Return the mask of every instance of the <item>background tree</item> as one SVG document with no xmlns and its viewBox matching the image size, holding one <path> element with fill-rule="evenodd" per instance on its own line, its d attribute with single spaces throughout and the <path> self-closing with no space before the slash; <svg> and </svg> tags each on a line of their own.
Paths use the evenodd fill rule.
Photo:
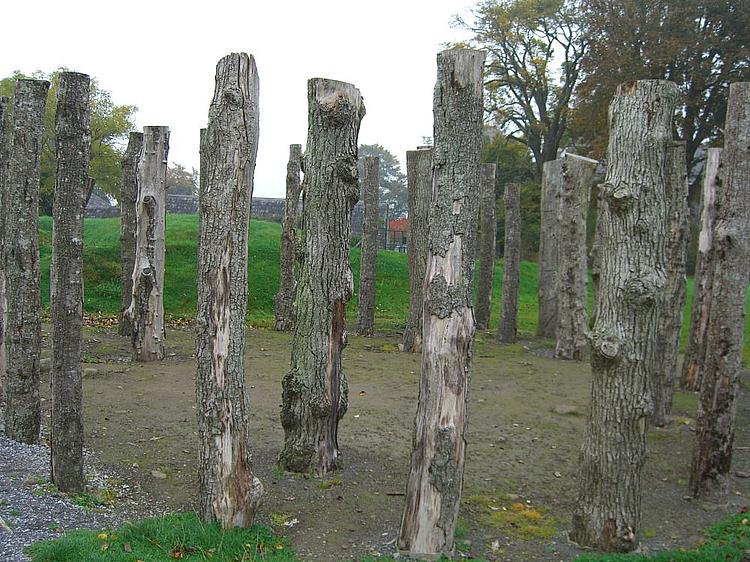
<svg viewBox="0 0 750 562">
<path fill-rule="evenodd" d="M 174 163 L 168 167 L 166 178 L 166 188 L 169 194 L 184 195 L 197 195 L 198 189 L 198 171 L 195 169 L 187 170 L 182 164 Z"/>
<path fill-rule="evenodd" d="M 366 157 L 378 157 L 380 161 L 379 174 L 380 193 L 379 198 L 380 206 L 387 206 L 389 210 L 389 218 L 395 219 L 407 215 L 408 209 L 408 197 L 406 176 L 401 167 L 399 160 L 389 151 L 379 144 L 360 145 L 358 150 L 360 162 L 359 169 L 360 177 L 364 177 L 364 171 L 362 167 L 362 159 Z"/>
</svg>

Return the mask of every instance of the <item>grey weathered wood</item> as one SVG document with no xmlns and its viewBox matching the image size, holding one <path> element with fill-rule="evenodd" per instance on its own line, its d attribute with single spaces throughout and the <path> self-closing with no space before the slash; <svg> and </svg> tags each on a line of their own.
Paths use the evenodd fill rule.
<svg viewBox="0 0 750 562">
<path fill-rule="evenodd" d="M 592 360 L 592 397 L 580 454 L 577 500 L 574 509 L 571 539 L 583 545 L 606 551 L 630 551 L 637 546 L 641 520 L 641 471 L 645 459 L 647 426 L 653 408 L 652 388 L 659 315 L 665 283 L 666 193 L 666 166 L 672 137 L 673 117 L 678 90 L 674 83 L 656 80 L 621 83 L 610 105 L 609 124 L 608 171 L 601 192 L 598 230 L 601 266 L 595 321 L 590 337 Z"/>
<path fill-rule="evenodd" d="M 467 399 L 471 370 L 471 360 L 475 328 L 472 307 L 474 262 L 472 248 L 478 213 L 483 96 L 482 75 L 485 52 L 466 49 L 449 49 L 437 55 L 437 79 L 434 95 L 434 190 L 431 205 L 427 265 L 425 271 L 422 367 L 410 469 L 406 489 L 405 506 L 397 546 L 415 557 L 453 554 L 455 527 L 461 498 L 464 468 Z"/>
<path fill-rule="evenodd" d="M 120 194 L 120 250 L 121 272 L 121 308 L 118 333 L 124 336 L 130 336 L 132 332 L 131 318 L 124 313 L 129 309 L 132 299 L 133 277 L 136 249 L 136 231 L 137 227 L 136 214 L 136 206 L 138 195 L 137 167 L 143 150 L 143 133 L 137 132 L 130 132 L 128 144 L 122 162 Z"/>
<path fill-rule="evenodd" d="M 722 148 L 710 148 L 707 153 L 703 174 L 701 224 L 696 261 L 691 318 L 687 343 L 682 367 L 681 386 L 687 390 L 700 391 L 703 368 L 706 358 L 706 338 L 711 301 L 712 276 L 714 269 L 713 261 L 715 254 L 712 241 L 718 173 L 722 151 Z"/>
<path fill-rule="evenodd" d="M 520 199 L 520 186 L 515 183 L 510 183 L 505 186 L 504 194 L 505 226 L 503 265 L 502 307 L 500 325 L 498 331 L 498 341 L 505 343 L 513 343 L 517 339 L 518 305 L 520 285 L 520 256 L 521 234 Z"/>
<path fill-rule="evenodd" d="M 291 144 L 286 179 L 286 196 L 280 244 L 280 280 L 279 289 L 274 300 L 275 322 L 275 329 L 279 331 L 290 331 L 294 324 L 294 300 L 296 283 L 294 269 L 297 239 L 297 221 L 298 207 L 301 190 L 301 165 L 302 155 L 301 144 Z"/>
<path fill-rule="evenodd" d="M 410 291 L 409 311 L 403 336 L 403 351 L 410 353 L 420 353 L 422 349 L 423 295 L 423 283 L 426 265 L 430 201 L 432 196 L 432 156 L 433 152 L 430 147 L 407 152 L 406 158 L 409 219 L 407 243 Z"/>
<path fill-rule="evenodd" d="M 689 227 L 688 184 L 685 145 L 685 141 L 674 141 L 668 150 L 666 185 L 667 215 L 666 262 L 666 284 L 660 313 L 655 367 L 654 368 L 654 408 L 653 423 L 657 426 L 665 425 L 667 416 L 671 413 L 674 384 L 677 377 L 679 343 L 686 297 L 686 268 Z"/>
<path fill-rule="evenodd" d="M 169 147 L 169 128 L 165 126 L 145 126 L 143 137 L 143 147 L 138 166 L 138 198 L 136 204 L 136 243 L 132 284 L 133 288 L 130 306 L 125 312 L 131 325 L 131 340 L 134 357 L 139 361 L 163 360 L 165 334 L 163 296 L 165 253 L 166 172 Z"/>
<path fill-rule="evenodd" d="M 249 398 L 245 385 L 245 325 L 248 289 L 247 285 L 248 231 L 259 130 L 259 81 L 254 59 L 244 53 L 233 53 L 222 58 L 216 66 L 215 91 L 208 113 L 208 124 L 202 143 L 204 177 L 200 197 L 200 250 L 198 268 L 198 302 L 196 318 L 197 347 L 196 360 L 196 395 L 200 450 L 199 514 L 204 522 L 219 521 L 224 528 L 251 526 L 264 488 L 253 474 L 249 444 Z"/>
<path fill-rule="evenodd" d="M 362 183 L 362 198 L 364 202 L 364 217 L 361 244 L 360 273 L 359 300 L 357 324 L 357 334 L 363 336 L 372 336 L 374 332 L 374 322 L 376 279 L 376 270 L 379 206 L 379 167 L 380 159 L 376 157 L 364 157 L 364 177 Z"/>
<path fill-rule="evenodd" d="M 496 233 L 497 227 L 495 213 L 496 200 L 495 195 L 495 178 L 496 164 L 481 164 L 480 183 L 481 198 L 479 216 L 480 249 L 479 254 L 480 266 L 475 313 L 476 329 L 481 330 L 488 330 L 491 311 L 491 302 L 496 260 L 495 252 L 496 244 Z"/>
<path fill-rule="evenodd" d="M 725 491 L 731 465 L 736 424 L 737 398 L 742 359 L 746 308 L 745 303 L 750 271 L 750 81 L 730 85 L 728 107 L 724 131 L 725 145 L 719 169 L 719 183 L 721 187 L 716 194 L 716 211 L 712 239 L 714 249 L 711 304 L 706 332 L 706 354 L 704 363 L 696 428 L 696 439 L 690 481 L 690 492 L 696 497 L 721 496 Z"/>
<path fill-rule="evenodd" d="M 6 183 L 11 135 L 11 100 L 5 96 L 0 96 L 0 397 L 4 392 L 4 384 L 6 364 L 6 351 L 4 329 L 7 321 L 6 314 L 7 307 L 6 296 L 4 255 L 5 251 L 5 226 L 7 206 L 6 189 Z"/>
<path fill-rule="evenodd" d="M 83 318 L 83 223 L 89 180 L 88 172 L 91 138 L 90 79 L 88 75 L 64 71 L 60 76 L 57 96 L 56 119 L 56 147 L 57 167 L 55 179 L 53 214 L 54 218 L 52 250 L 53 255 L 55 286 L 51 296 L 52 328 L 52 398 L 50 436 L 52 481 L 62 492 L 82 492 L 85 488 L 83 457 L 83 430 L 81 354 Z"/>
<path fill-rule="evenodd" d="M 557 254 L 558 242 L 558 213 L 562 180 L 562 159 L 557 159 L 543 163 L 541 199 L 540 241 L 538 263 L 538 317 L 536 334 L 540 336 L 554 338 L 557 325 L 557 274 L 558 258 Z"/>
<path fill-rule="evenodd" d="M 597 161 L 572 154 L 567 154 L 560 159 L 561 165 L 559 196 L 557 220 L 557 267 L 556 276 L 557 294 L 556 315 L 557 325 L 554 331 L 556 339 L 555 357 L 563 359 L 582 360 L 587 342 L 586 287 L 588 274 L 586 247 L 586 220 Z"/>
<path fill-rule="evenodd" d="M 284 447 L 279 456 L 280 467 L 293 472 L 314 471 L 322 475 L 336 469 L 338 453 L 338 424 L 347 409 L 348 392 L 346 379 L 342 370 L 342 352 L 345 345 L 345 307 L 352 294 L 353 282 L 348 260 L 351 231 L 351 211 L 359 196 L 357 164 L 359 127 L 365 111 L 362 95 L 352 84 L 314 77 L 308 83 L 308 136 L 304 161 L 303 202 L 303 228 L 304 246 L 296 293 L 296 316 L 290 370 L 283 379 L 281 422 L 285 431 Z"/>
<path fill-rule="evenodd" d="M 40 404 L 39 385 L 41 340 L 39 247 L 38 234 L 38 209 L 41 153 L 44 127 L 43 123 L 49 82 L 42 80 L 17 79 L 14 98 L 12 137 L 6 183 L 7 213 L 5 259 L 7 318 L 5 336 L 6 350 L 5 409 L 5 433 L 8 438 L 27 443 L 35 443 L 39 440 L 40 420 Z"/>
</svg>

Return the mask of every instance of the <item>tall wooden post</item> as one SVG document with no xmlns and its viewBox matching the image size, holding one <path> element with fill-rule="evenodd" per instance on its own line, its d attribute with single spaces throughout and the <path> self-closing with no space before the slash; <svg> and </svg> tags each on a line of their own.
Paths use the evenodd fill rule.
<svg viewBox="0 0 750 562">
<path fill-rule="evenodd" d="M 489 326 L 491 307 L 492 290 L 493 286 L 496 260 L 495 252 L 496 244 L 496 232 L 497 228 L 495 212 L 496 201 L 495 196 L 495 178 L 496 164 L 482 164 L 480 177 L 481 203 L 479 213 L 480 247 L 480 268 L 477 295 L 476 318 L 476 329 L 481 330 L 487 330 Z"/>
<path fill-rule="evenodd" d="M 521 234 L 520 199 L 520 189 L 518 184 L 510 183 L 505 186 L 504 197 L 505 221 L 504 253 L 503 258 L 503 279 L 501 320 L 498 332 L 498 341 L 505 343 L 513 343 L 517 339 L 518 305 L 520 285 L 520 256 Z"/>
<path fill-rule="evenodd" d="M 376 274 L 378 216 L 379 204 L 379 165 L 380 161 L 378 157 L 364 157 L 364 177 L 362 183 L 362 198 L 364 202 L 364 215 L 361 251 L 359 299 L 357 333 L 363 336 L 372 336 L 374 331 L 375 292 Z"/>
<path fill-rule="evenodd" d="M 0 397 L 4 392 L 3 388 L 5 379 L 6 359 L 6 351 L 4 331 L 7 320 L 6 313 L 7 308 L 4 258 L 5 252 L 5 226 L 7 206 L 6 183 L 11 135 L 10 99 L 5 96 L 0 96 Z"/>
<path fill-rule="evenodd" d="M 557 325 L 557 271 L 558 257 L 557 253 L 558 243 L 558 212 L 562 180 L 562 159 L 557 159 L 543 163 L 542 179 L 540 241 L 538 264 L 538 309 L 537 336 L 554 338 Z"/>
<path fill-rule="evenodd" d="M 431 205 L 427 264 L 425 278 L 422 366 L 410 471 L 407 482 L 405 504 L 398 542 L 398 547 L 415 557 L 453 554 L 456 519 L 460 503 L 464 473 L 466 413 L 474 334 L 472 303 L 474 262 L 472 248 L 478 213 L 483 95 L 482 72 L 485 52 L 466 49 L 450 49 L 437 55 L 438 76 L 434 96 L 434 195 Z"/>
<path fill-rule="evenodd" d="M 132 333 L 132 326 L 130 317 L 124 313 L 129 309 L 132 300 L 133 276 L 136 248 L 136 232 L 137 228 L 136 213 L 136 205 L 138 197 L 137 167 L 141 157 L 143 148 L 143 133 L 132 131 L 129 135 L 129 141 L 122 162 L 120 198 L 120 254 L 122 271 L 121 276 L 121 309 L 118 333 L 129 337 Z"/>
</svg>

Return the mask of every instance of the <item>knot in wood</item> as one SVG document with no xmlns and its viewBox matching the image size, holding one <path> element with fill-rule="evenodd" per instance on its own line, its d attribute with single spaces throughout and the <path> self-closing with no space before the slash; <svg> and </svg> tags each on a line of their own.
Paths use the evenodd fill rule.
<svg viewBox="0 0 750 562">
<path fill-rule="evenodd" d="M 222 94 L 222 99 L 229 107 L 233 109 L 242 107 L 244 98 L 243 94 L 239 88 L 233 87 L 226 87 Z"/>
<path fill-rule="evenodd" d="M 622 214 L 631 209 L 637 199 L 635 190 L 627 184 L 622 183 L 616 186 L 608 182 L 606 182 L 600 185 L 601 192 L 607 200 L 611 211 L 615 213 Z"/>
<path fill-rule="evenodd" d="M 351 155 L 346 155 L 336 160 L 335 169 L 337 175 L 345 184 L 358 186 L 359 175 L 356 158 Z"/>
<path fill-rule="evenodd" d="M 589 334 L 592 351 L 602 358 L 610 361 L 615 359 L 620 352 L 621 346 L 621 341 L 619 337 L 613 333 L 595 329 Z"/>
<path fill-rule="evenodd" d="M 666 281 L 664 273 L 651 270 L 630 277 L 625 283 L 624 288 L 624 295 L 627 301 L 638 306 L 652 306 L 663 291 Z"/>
</svg>

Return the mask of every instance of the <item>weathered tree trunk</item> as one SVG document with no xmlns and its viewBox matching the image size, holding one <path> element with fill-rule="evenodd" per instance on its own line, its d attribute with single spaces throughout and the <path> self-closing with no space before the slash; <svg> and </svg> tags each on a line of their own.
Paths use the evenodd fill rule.
<svg viewBox="0 0 750 562">
<path fill-rule="evenodd" d="M 538 311 L 537 336 L 554 338 L 557 325 L 558 302 L 557 297 L 558 234 L 559 230 L 558 219 L 561 186 L 563 181 L 562 174 L 562 159 L 557 159 L 543 163 L 541 199 L 541 216 L 538 267 Z"/>
<path fill-rule="evenodd" d="M 517 332 L 518 306 L 520 283 L 520 256 L 521 234 L 520 201 L 520 189 L 518 184 L 510 183 L 505 186 L 504 197 L 505 225 L 503 268 L 502 309 L 500 326 L 498 332 L 498 341 L 505 343 L 512 343 L 516 341 Z"/>
<path fill-rule="evenodd" d="M 379 191 L 379 157 L 364 157 L 364 177 L 362 183 L 362 198 L 364 202 L 364 215 L 361 247 L 359 299 L 357 333 L 362 336 L 372 336 L 374 331 L 375 292 L 376 282 L 376 269 L 378 229 Z"/>
<path fill-rule="evenodd" d="M 485 52 L 466 49 L 450 49 L 437 55 L 438 75 L 434 95 L 434 190 L 431 205 L 424 290 L 423 346 L 419 396 L 405 505 L 398 542 L 398 547 L 415 557 L 453 554 L 455 528 L 462 492 L 465 452 L 466 413 L 475 327 L 472 308 L 474 263 L 472 249 L 478 214 L 483 95 L 482 74 Z"/>
<path fill-rule="evenodd" d="M 709 148 L 707 154 L 704 170 L 702 197 L 701 226 L 699 237 L 695 271 L 691 319 L 686 349 L 683 362 L 681 384 L 686 390 L 699 391 L 701 386 L 703 367 L 706 360 L 706 341 L 709 315 L 712 299 L 712 280 L 715 255 L 712 238 L 715 215 L 715 204 L 718 174 L 722 152 L 722 148 Z"/>
<path fill-rule="evenodd" d="M 83 223 L 87 187 L 89 183 L 88 171 L 91 139 L 90 114 L 90 80 L 88 75 L 64 71 L 60 76 L 56 113 L 56 138 L 57 170 L 55 175 L 53 245 L 55 288 L 51 296 L 52 322 L 52 355 L 51 468 L 52 482 L 63 492 L 84 491 L 82 385 L 80 365 L 83 321 Z"/>
<path fill-rule="evenodd" d="M 129 337 L 132 333 L 132 326 L 130 317 L 125 313 L 130 307 L 133 291 L 133 277 L 136 249 L 136 231 L 137 227 L 136 214 L 136 205 L 138 198 L 138 188 L 137 171 L 143 148 L 143 133 L 131 131 L 127 148 L 122 161 L 121 189 L 120 194 L 120 255 L 122 272 L 121 273 L 121 307 L 118 334 Z"/>
<path fill-rule="evenodd" d="M 654 408 L 653 423 L 657 426 L 664 426 L 671 411 L 679 348 L 679 342 L 683 319 L 683 313 L 686 297 L 686 266 L 689 229 L 688 184 L 685 145 L 685 141 L 675 141 L 670 145 L 667 155 L 666 195 L 667 211 L 666 266 L 666 283 L 659 320 L 656 360 L 654 368 Z"/>
<path fill-rule="evenodd" d="M 221 59 L 217 65 L 215 91 L 209 110 L 208 124 L 203 143 L 204 168 L 207 172 L 200 195 L 200 249 L 198 269 L 198 302 L 196 319 L 197 347 L 196 395 L 200 448 L 200 476 L 199 509 L 201 518 L 207 522 L 218 520 L 224 528 L 251 526 L 264 488 L 252 472 L 248 433 L 249 397 L 245 388 L 245 328 L 247 309 L 248 228 L 257 150 L 259 114 L 258 105 L 259 85 L 255 60 L 244 53 L 233 53 Z"/>
<path fill-rule="evenodd" d="M 280 246 L 280 279 L 279 290 L 274 300 L 275 320 L 275 330 L 280 331 L 290 331 L 294 325 L 294 301 L 296 284 L 294 269 L 297 242 L 296 233 L 298 207 L 301 190 L 301 161 L 302 157 L 301 144 L 291 144 L 286 179 L 286 195 Z"/>
<path fill-rule="evenodd" d="M 16 82 L 13 113 L 13 130 L 6 184 L 7 209 L 5 259 L 7 318 L 5 337 L 7 357 L 5 387 L 5 433 L 9 438 L 26 443 L 35 443 L 39 440 L 40 420 L 40 402 L 39 387 L 41 342 L 39 246 L 38 239 L 38 211 L 41 150 L 46 99 L 50 84 L 46 81 L 21 79 Z"/>
<path fill-rule="evenodd" d="M 432 196 L 432 148 L 408 151 L 406 157 L 409 219 L 407 245 L 410 291 L 410 301 L 407 321 L 403 336 L 403 351 L 410 353 L 421 353 L 422 347 L 423 299 L 423 284 L 426 265 L 430 201 Z"/>
<path fill-rule="evenodd" d="M 348 260 L 351 231 L 351 212 L 359 196 L 357 164 L 357 146 L 359 127 L 366 110 L 359 90 L 350 84 L 316 77 L 308 82 L 309 126 L 305 161 L 303 221 L 304 251 L 297 285 L 296 304 L 297 308 L 290 370 L 283 379 L 281 422 L 285 431 L 285 443 L 278 460 L 283 469 L 294 472 L 315 471 L 322 475 L 336 469 L 338 453 L 338 424 L 348 406 L 347 382 L 342 369 L 342 352 L 345 345 L 345 307 L 352 294 L 353 282 Z"/>
<path fill-rule="evenodd" d="M 481 164 L 480 191 L 481 202 L 479 212 L 480 250 L 480 266 L 477 296 L 477 303 L 475 317 L 477 330 L 487 330 L 489 327 L 492 292 L 495 269 L 496 228 L 495 207 L 496 203 L 495 194 L 495 164 Z"/>
<path fill-rule="evenodd" d="M 6 363 L 6 351 L 4 329 L 7 321 L 6 314 L 7 307 L 6 296 L 5 271 L 4 257 L 5 253 L 5 226 L 7 206 L 6 183 L 9 156 L 10 134 L 11 130 L 10 99 L 5 96 L 0 96 L 0 398 L 4 392 L 4 387 Z"/>
<path fill-rule="evenodd" d="M 132 329 L 131 339 L 134 356 L 138 361 L 163 360 L 165 331 L 164 322 L 163 291 L 165 256 L 165 185 L 169 144 L 169 128 L 164 126 L 148 126 L 144 128 L 142 153 L 138 165 L 136 215 L 136 242 L 132 283 L 133 287 L 130 306 L 125 312 Z"/>
<path fill-rule="evenodd" d="M 561 160 L 560 184 L 557 222 L 558 226 L 557 239 L 557 270 L 556 274 L 557 294 L 556 315 L 557 316 L 555 357 L 572 360 L 582 360 L 587 342 L 586 291 L 588 272 L 586 246 L 586 220 L 597 161 L 572 154 L 566 154 Z"/>
<path fill-rule="evenodd" d="M 653 410 L 652 391 L 659 313 L 665 284 L 666 194 L 666 170 L 677 91 L 675 84 L 666 81 L 645 80 L 620 84 L 610 105 L 609 114 L 610 137 L 608 151 L 608 168 L 605 181 L 601 186 L 599 234 L 601 269 L 595 321 L 590 337 L 592 357 L 592 398 L 580 455 L 577 502 L 574 509 L 571 539 L 580 544 L 606 551 L 629 551 L 637 547 L 641 515 L 641 471 L 645 458 L 647 424 Z"/>
<path fill-rule="evenodd" d="M 703 371 L 696 431 L 696 439 L 690 481 L 690 492 L 697 497 L 720 495 L 724 492 L 731 464 L 736 421 L 736 401 L 741 367 L 746 309 L 745 302 L 750 270 L 750 82 L 731 84 L 725 127 L 725 143 L 718 174 L 721 188 L 716 193 L 716 215 L 713 227 L 713 244 L 715 255 L 712 261 L 712 300 L 706 332 L 706 353 Z"/>
</svg>

